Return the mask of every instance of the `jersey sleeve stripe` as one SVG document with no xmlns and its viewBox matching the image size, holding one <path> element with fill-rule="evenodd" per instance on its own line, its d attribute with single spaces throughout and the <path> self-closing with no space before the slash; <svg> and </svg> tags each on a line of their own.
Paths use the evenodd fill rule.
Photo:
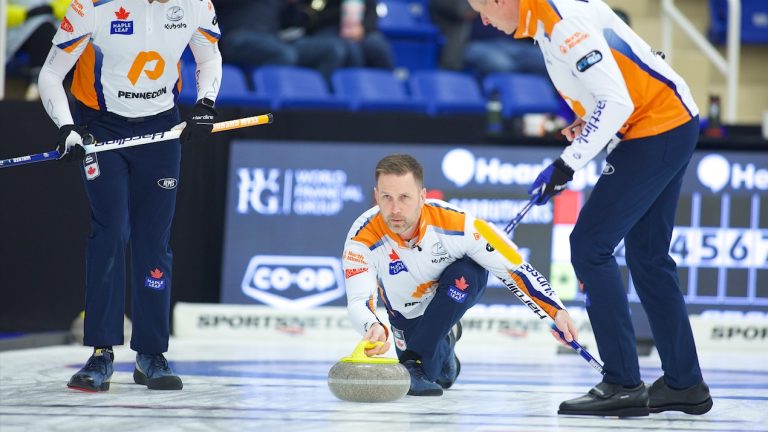
<svg viewBox="0 0 768 432">
<path fill-rule="evenodd" d="M 99 110 L 99 103 L 95 88 L 94 75 L 96 60 L 96 55 L 93 44 L 89 43 L 78 60 L 74 74 L 71 89 L 73 96 L 79 101 L 90 108 L 95 110 Z"/>
<path fill-rule="evenodd" d="M 451 235 L 463 235 L 466 215 L 464 213 L 451 208 L 442 207 L 434 203 L 429 203 L 423 207 L 423 217 L 427 217 L 427 223 L 433 227 L 436 231 L 445 233 Z"/>
<path fill-rule="evenodd" d="M 544 25 L 546 35 L 551 35 L 556 24 L 562 20 L 562 17 L 552 1 L 550 0 L 539 0 L 537 15 L 532 19 L 539 19 Z"/>
<path fill-rule="evenodd" d="M 95 7 L 100 6 L 111 2 L 114 0 L 92 0 L 93 6 Z"/>
<path fill-rule="evenodd" d="M 547 2 L 551 8 L 560 20 L 562 20 L 562 16 L 556 6 L 552 0 L 547 0 Z"/>
<path fill-rule="evenodd" d="M 433 227 L 434 231 L 438 233 L 451 236 L 463 236 L 464 234 L 464 230 L 459 231 L 453 230 L 448 230 L 437 227 Z"/>
<path fill-rule="evenodd" d="M 77 38 L 55 45 L 61 49 L 68 53 L 70 53 L 76 49 L 86 38 L 90 37 L 90 32 Z"/>
<path fill-rule="evenodd" d="M 214 32 L 210 30 L 199 27 L 198 32 L 202 34 L 209 42 L 213 44 L 217 42 L 221 37 L 222 36 L 218 33 Z"/>
<path fill-rule="evenodd" d="M 99 109 L 103 110 L 107 109 L 105 100 L 103 87 L 101 78 L 103 65 L 103 54 L 100 48 L 94 44 L 90 44 L 93 46 L 95 54 L 94 75 L 94 85 L 99 108 Z"/>
<path fill-rule="evenodd" d="M 654 78 L 663 83 L 673 91 L 676 97 L 680 102 L 681 106 L 685 109 L 691 119 L 693 115 L 683 101 L 677 90 L 676 84 L 667 78 L 651 68 L 646 64 L 633 52 L 631 48 L 616 32 L 611 29 L 604 29 L 604 36 L 610 47 L 624 55 L 644 71 Z"/>
<path fill-rule="evenodd" d="M 175 85 L 173 86 L 174 104 L 177 102 L 180 93 L 183 85 L 183 82 L 181 70 L 181 63 L 180 59 L 178 63 L 177 61 L 177 69 L 178 77 Z"/>
<path fill-rule="evenodd" d="M 558 305 L 546 297 L 541 295 L 537 290 L 533 289 L 525 276 L 521 275 L 517 272 L 510 272 L 510 276 L 519 289 L 523 291 L 549 315 L 549 316 L 554 317 L 557 311 L 561 309 Z"/>
<path fill-rule="evenodd" d="M 378 287 L 379 297 L 381 298 L 386 310 L 390 313 L 392 313 L 392 308 L 389 300 L 387 296 L 386 291 L 383 286 L 382 282 L 380 278 L 378 278 Z"/>
</svg>

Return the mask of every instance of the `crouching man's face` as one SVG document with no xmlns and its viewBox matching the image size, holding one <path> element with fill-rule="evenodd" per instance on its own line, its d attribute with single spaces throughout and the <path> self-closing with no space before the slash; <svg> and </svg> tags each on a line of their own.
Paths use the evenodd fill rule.
<svg viewBox="0 0 768 432">
<path fill-rule="evenodd" d="M 416 181 L 411 173 L 402 175 L 386 174 L 380 175 L 375 190 L 375 197 L 381 213 L 389 229 L 405 240 L 409 240 L 415 235 L 418 222 L 420 218 L 421 210 L 426 198 L 426 189 Z"/>
</svg>

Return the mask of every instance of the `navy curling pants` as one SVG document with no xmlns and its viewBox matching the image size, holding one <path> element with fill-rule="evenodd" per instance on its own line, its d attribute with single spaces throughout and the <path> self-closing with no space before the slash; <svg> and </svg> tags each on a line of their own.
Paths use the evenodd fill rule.
<svg viewBox="0 0 768 432">
<path fill-rule="evenodd" d="M 179 178 L 181 151 L 178 139 L 94 154 L 97 166 L 92 165 L 93 160 L 86 159 L 82 173 L 91 211 L 91 232 L 87 242 L 86 261 L 86 293 L 84 346 L 104 346 L 124 344 L 123 322 L 126 280 L 126 248 L 130 239 L 132 333 L 131 348 L 137 352 L 150 354 L 167 352 L 170 326 L 170 305 L 172 254 L 169 243 Z M 130 119 L 80 106 L 77 124 L 86 126 L 97 141 L 136 136 L 170 129 L 180 122 L 177 108 L 157 115 L 138 119 Z"/>
<path fill-rule="evenodd" d="M 675 263 L 669 253 L 675 214 L 683 177 L 698 139 L 698 118 L 660 135 L 621 142 L 607 157 L 607 167 L 581 211 L 570 238 L 572 264 L 588 298 L 587 308 L 600 356 L 605 364 L 605 382 L 634 387 L 641 382 L 636 347 L 636 340 L 629 311 L 626 291 L 613 252 L 621 240 L 625 240 L 626 260 L 639 297 L 648 317 L 668 385 L 680 389 L 701 383 L 702 377 L 684 299 L 680 289 Z"/>
<path fill-rule="evenodd" d="M 451 328 L 459 321 L 466 311 L 477 302 L 486 288 L 488 277 L 488 272 L 469 258 L 457 259 L 442 272 L 434 297 L 421 317 L 406 319 L 398 314 L 394 318 L 391 313 L 389 316 L 398 357 L 402 357 L 403 353 L 406 349 L 415 353 L 420 357 L 426 376 L 433 381 L 439 378 L 444 362 L 452 358 L 453 352 L 446 338 Z"/>
</svg>

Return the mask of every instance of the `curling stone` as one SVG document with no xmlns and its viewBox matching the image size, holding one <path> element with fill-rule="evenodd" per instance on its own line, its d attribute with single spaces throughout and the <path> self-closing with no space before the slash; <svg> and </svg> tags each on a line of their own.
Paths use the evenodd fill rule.
<svg viewBox="0 0 768 432">
<path fill-rule="evenodd" d="M 382 342 L 372 343 L 368 341 L 362 341 L 357 346 L 351 356 L 343 358 L 330 369 L 328 376 L 328 385 L 333 395 L 342 400 L 354 402 L 390 402 L 400 399 L 407 394 L 410 387 L 410 376 L 407 369 L 394 358 L 376 357 L 367 357 L 363 351 L 384 343 Z"/>
</svg>

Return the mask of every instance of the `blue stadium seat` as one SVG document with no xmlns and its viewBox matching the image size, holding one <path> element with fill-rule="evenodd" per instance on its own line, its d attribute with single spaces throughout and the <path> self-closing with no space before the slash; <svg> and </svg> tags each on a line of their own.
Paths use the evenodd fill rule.
<svg viewBox="0 0 768 432">
<path fill-rule="evenodd" d="M 495 91 L 499 92 L 500 99 L 502 104 L 502 117 L 507 118 L 532 113 L 557 113 L 560 108 L 560 102 L 547 78 L 539 75 L 516 73 L 494 73 L 486 76 L 482 83 L 486 96 Z"/>
<path fill-rule="evenodd" d="M 379 0 L 377 7 L 378 23 L 379 29 L 390 42 L 392 48 L 396 66 L 411 70 L 436 69 L 442 37 L 437 28 L 431 23 L 426 6 L 423 1 Z"/>
<path fill-rule="evenodd" d="M 355 68 L 337 69 L 332 76 L 332 81 L 335 94 L 349 100 L 351 109 L 355 111 L 385 111 L 426 112 L 426 104 L 422 101 L 413 100 L 407 93 L 403 82 L 399 81 L 391 71 L 377 69 Z"/>
<path fill-rule="evenodd" d="M 741 0 L 741 42 L 744 44 L 768 44 L 768 1 L 764 0 Z M 709 0 L 710 24 L 708 31 L 708 36 L 711 41 L 715 43 L 721 44 L 725 43 L 726 39 L 728 24 L 728 13 L 727 0 Z"/>
<path fill-rule="evenodd" d="M 473 76 L 464 73 L 440 70 L 432 71 L 419 71 L 412 74 L 410 81 L 412 92 L 414 99 L 424 101 L 427 105 L 427 111 L 429 115 L 437 115 L 447 113 L 480 113 L 486 110 L 486 102 L 482 96 L 477 82 Z"/>
<path fill-rule="evenodd" d="M 236 66 L 226 64 L 222 66 L 222 78 L 221 85 L 216 102 L 217 106 L 269 107 L 270 103 L 269 99 L 254 92 L 249 90 L 245 76 L 242 70 Z M 197 99 L 197 88 L 195 76 L 196 67 L 196 63 L 190 63 L 182 62 L 182 89 L 179 95 L 179 102 L 185 104 L 194 104 Z"/>
<path fill-rule="evenodd" d="M 270 103 L 268 98 L 257 94 L 249 89 L 246 78 L 242 70 L 238 66 L 224 64 L 222 68 L 222 80 L 220 89 L 217 100 L 217 105 L 226 106 L 238 106 L 269 107 Z"/>
<path fill-rule="evenodd" d="M 327 85 L 320 73 L 312 69 L 288 66 L 262 66 L 254 71 L 253 76 L 257 94 L 269 98 L 271 108 L 277 110 L 285 108 L 313 108 L 337 110 L 349 109 L 349 101 L 337 97 L 330 93 Z"/>
</svg>

